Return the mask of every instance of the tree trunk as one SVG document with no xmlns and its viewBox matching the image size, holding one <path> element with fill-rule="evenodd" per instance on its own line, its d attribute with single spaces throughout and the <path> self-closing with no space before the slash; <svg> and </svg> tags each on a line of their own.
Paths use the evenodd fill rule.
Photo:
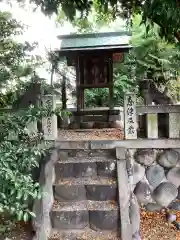
<svg viewBox="0 0 180 240">
<path fill-rule="evenodd" d="M 140 89 L 142 93 L 142 96 L 144 100 L 145 105 L 152 105 L 153 102 L 158 105 L 167 104 L 173 104 L 173 103 L 172 99 L 168 96 L 166 91 L 163 92 L 159 91 L 159 90 L 154 83 L 151 77 L 149 75 L 146 77 L 150 78 L 145 80 L 140 83 Z"/>
<path fill-rule="evenodd" d="M 51 74 L 50 83 L 52 87 L 53 85 L 53 79 L 55 67 L 53 65 L 52 63 L 52 66 Z"/>
<path fill-rule="evenodd" d="M 62 86 L 61 90 L 62 94 L 61 93 L 62 97 L 62 108 L 64 111 L 67 107 L 67 101 L 66 86 L 66 80 L 64 76 L 63 75 Z"/>
</svg>

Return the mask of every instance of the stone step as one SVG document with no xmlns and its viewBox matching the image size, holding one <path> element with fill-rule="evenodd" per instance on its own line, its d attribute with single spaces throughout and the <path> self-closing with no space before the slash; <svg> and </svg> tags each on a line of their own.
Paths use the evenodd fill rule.
<svg viewBox="0 0 180 240">
<path fill-rule="evenodd" d="M 97 231 L 102 230 L 108 230 L 113 231 L 118 229 L 120 225 L 119 222 L 119 211 L 118 207 L 117 202 L 113 201 L 89 201 L 67 202 L 61 202 L 55 201 L 50 216 L 51 214 L 52 227 L 59 230 L 74 230 L 78 229 L 80 230 L 84 229 L 89 226 L 93 230 Z"/>
<path fill-rule="evenodd" d="M 59 162 L 57 162 L 55 166 L 56 180 L 58 180 L 64 178 L 69 178 L 74 177 L 78 178 L 85 177 L 95 177 L 99 176 L 104 177 L 112 177 L 116 178 L 117 174 L 116 169 L 116 160 L 109 162 L 87 162 L 81 163 L 83 162 L 70 163 L 66 163 L 66 164 Z"/>
<path fill-rule="evenodd" d="M 60 181 L 57 182 L 54 186 L 54 198 L 59 201 L 73 201 L 90 200 L 99 201 L 116 200 L 117 198 L 117 184 L 115 180 L 114 179 L 102 178 L 91 179 L 91 178 L 87 179 L 77 178 L 73 178 L 69 179 L 64 179 Z"/>
<path fill-rule="evenodd" d="M 49 240 L 120 240 L 120 238 L 118 232 L 104 231 L 95 231 L 88 228 L 84 229 L 86 230 L 72 230 L 74 231 L 69 230 L 65 231 L 61 231 L 55 230 L 53 229 L 51 236 Z"/>
<path fill-rule="evenodd" d="M 62 158 L 60 156 L 58 162 L 61 163 L 86 163 L 90 162 L 94 163 L 99 162 L 109 162 L 116 161 L 116 159 L 112 157 L 102 156 L 104 155 L 94 156 L 89 155 L 85 157 L 83 156 L 81 156 L 77 157 L 79 156 L 71 157 L 73 156 L 68 156 L 66 160 L 66 158 Z"/>
<path fill-rule="evenodd" d="M 74 149 L 70 150 L 60 150 L 58 151 L 59 161 L 63 161 L 61 162 L 67 161 L 69 160 L 74 162 L 79 160 L 80 157 L 83 161 L 84 162 L 89 161 L 93 161 L 93 158 L 95 162 L 98 161 L 104 161 L 104 160 L 108 161 L 108 159 L 116 159 L 116 153 L 115 149 L 108 149 L 104 150 L 92 149 L 88 150 L 84 149 Z"/>
</svg>

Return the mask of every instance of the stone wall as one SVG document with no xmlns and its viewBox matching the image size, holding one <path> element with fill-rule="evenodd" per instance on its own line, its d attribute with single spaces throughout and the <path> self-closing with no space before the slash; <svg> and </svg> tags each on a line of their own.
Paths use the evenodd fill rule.
<svg viewBox="0 0 180 240">
<path fill-rule="evenodd" d="M 176 210 L 180 210 L 180 202 L 175 201 L 180 199 L 180 150 L 165 149 L 167 150 L 149 149 L 138 149 L 134 155 L 134 162 L 133 185 L 134 192 L 140 205 L 144 205 L 148 211 L 154 211 L 159 210 L 163 208 L 172 208 Z"/>
</svg>

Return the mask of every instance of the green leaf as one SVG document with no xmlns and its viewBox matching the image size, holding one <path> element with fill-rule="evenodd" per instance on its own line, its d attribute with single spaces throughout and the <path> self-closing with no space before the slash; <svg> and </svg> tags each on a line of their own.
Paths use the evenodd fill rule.
<svg viewBox="0 0 180 240">
<path fill-rule="evenodd" d="M 28 195 L 25 191 L 24 198 L 25 202 L 28 198 Z"/>
<path fill-rule="evenodd" d="M 34 219 L 36 216 L 37 215 L 33 212 L 29 212 L 29 213 Z"/>
<path fill-rule="evenodd" d="M 25 221 L 26 223 L 29 219 L 29 216 L 27 212 L 25 212 L 23 216 L 24 223 Z"/>
<path fill-rule="evenodd" d="M 19 211 L 17 214 L 17 220 L 20 221 L 23 219 L 23 212 L 24 211 L 20 210 Z"/>
<path fill-rule="evenodd" d="M 33 195 L 34 200 L 36 197 L 37 199 L 38 193 L 38 191 L 36 190 L 34 190 Z"/>
<path fill-rule="evenodd" d="M 20 200 L 22 197 L 22 192 L 23 191 L 19 190 L 18 191 L 16 199 Z"/>
</svg>

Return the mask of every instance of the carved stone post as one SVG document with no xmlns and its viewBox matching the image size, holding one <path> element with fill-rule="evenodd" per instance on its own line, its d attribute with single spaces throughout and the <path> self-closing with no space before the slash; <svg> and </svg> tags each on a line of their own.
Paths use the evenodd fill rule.
<svg viewBox="0 0 180 240">
<path fill-rule="evenodd" d="M 136 239 L 136 236 L 138 236 L 137 240 L 138 239 L 140 239 L 139 233 L 140 231 L 140 208 L 136 197 L 134 193 L 133 194 L 134 186 L 134 181 L 133 177 L 134 173 L 134 154 L 136 150 L 134 149 L 128 149 L 126 153 L 126 164 L 128 176 L 130 189 L 130 199 L 129 216 L 131 224 L 132 238 L 132 239 Z"/>
<path fill-rule="evenodd" d="M 133 149 L 127 149 L 125 155 L 126 164 L 126 168 L 123 170 L 127 172 L 126 173 L 128 178 L 127 189 L 127 193 L 129 190 L 129 206 L 128 208 L 130 225 L 129 228 L 131 235 L 126 238 L 124 237 L 125 240 L 129 238 L 130 239 L 134 239 L 134 237 L 138 234 L 139 236 L 140 224 L 140 217 L 139 206 L 136 197 L 133 192 L 134 178 L 133 180 L 134 162 L 134 156 L 135 150 Z M 136 94 L 132 93 L 127 93 L 129 94 L 125 94 L 124 103 L 124 119 L 125 139 L 137 139 L 137 124 L 136 103 Z"/>
<path fill-rule="evenodd" d="M 43 118 L 42 122 L 42 126 L 44 134 L 44 139 L 47 140 L 54 140 L 58 137 L 57 122 L 57 116 L 55 115 L 51 116 L 48 117 L 44 118 Z M 55 96 L 51 95 L 47 95 L 43 96 L 43 107 L 51 110 L 55 110 L 56 106 Z"/>
<path fill-rule="evenodd" d="M 180 138 L 180 113 L 169 113 L 169 138 Z"/>
<path fill-rule="evenodd" d="M 158 139 L 158 115 L 157 113 L 153 114 L 155 113 L 148 113 L 146 116 L 146 121 L 147 119 L 146 123 L 147 129 L 147 137 L 150 139 Z"/>
<path fill-rule="evenodd" d="M 119 202 L 120 212 L 121 230 L 120 228 L 121 236 L 121 240 L 132 240 L 132 228 L 130 220 L 129 209 L 130 205 L 131 191 L 128 176 L 126 165 L 126 149 L 122 148 L 116 148 L 117 166 L 118 184 Z"/>
<path fill-rule="evenodd" d="M 136 107 L 136 94 L 132 93 L 126 93 L 124 99 L 124 131 L 125 139 L 137 139 L 137 124 Z"/>
</svg>

